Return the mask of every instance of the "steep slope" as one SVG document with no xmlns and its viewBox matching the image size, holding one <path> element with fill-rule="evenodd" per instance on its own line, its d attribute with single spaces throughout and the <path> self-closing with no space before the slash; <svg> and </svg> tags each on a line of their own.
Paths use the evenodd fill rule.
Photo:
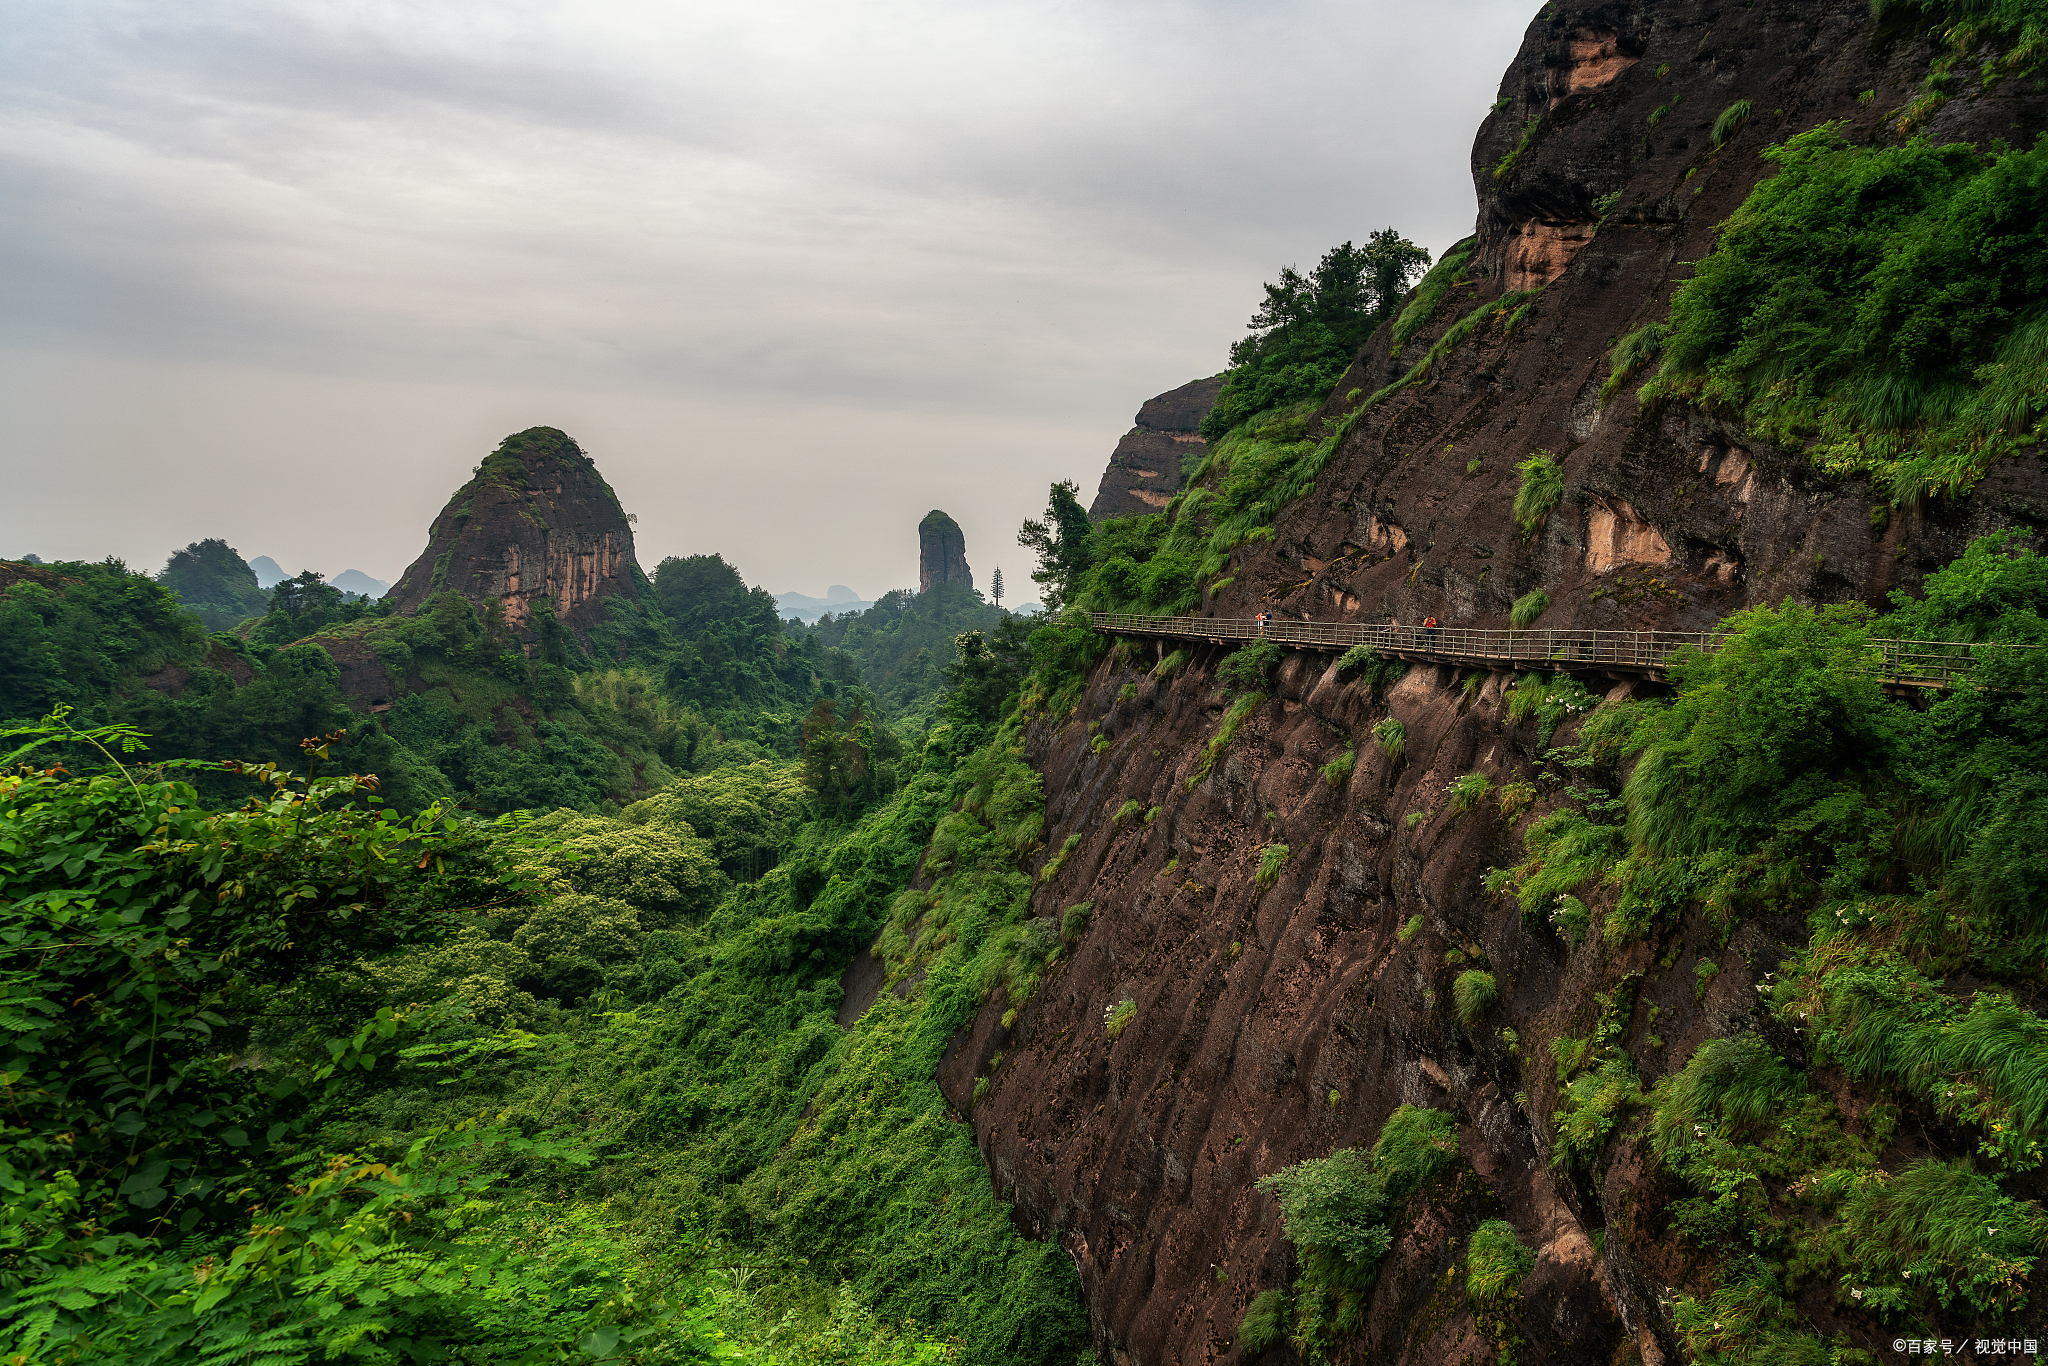
<svg viewBox="0 0 2048 1366">
<path fill-rule="evenodd" d="M 1175 670 L 1152 648 L 1117 650 L 1095 669 L 1076 711 L 1039 720 L 1030 755 L 1046 777 L 1048 866 L 1033 908 L 1047 918 L 1079 906 L 1086 933 L 1007 1026 L 1000 992 L 951 1051 L 941 1085 L 973 1123 L 995 1179 L 1031 1229 L 1062 1239 L 1079 1266 L 1104 1361 L 1155 1363 L 1237 1359 L 1238 1323 L 1256 1293 L 1287 1284 L 1296 1264 L 1260 1176 L 1347 1147 L 1369 1148 L 1399 1104 L 1454 1110 L 1460 1159 L 1422 1194 L 1350 1335 L 1330 1349 L 1343 1361 L 1679 1361 L 1669 1286 L 1699 1288 L 1704 1260 L 1674 1233 L 1667 1207 L 1688 1193 L 1624 1143 L 1575 1168 L 1556 1146 L 1564 1039 L 1612 1032 L 1647 1086 L 1708 1039 L 1779 1026 L 1757 1015 L 1758 988 L 1797 925 L 1744 923 L 1723 941 L 1695 917 L 1661 938 L 1572 944 L 1484 889 L 1483 874 L 1523 859 L 1520 836 L 1490 805 L 1458 813 L 1445 789 L 1475 771 L 1500 786 L 1535 776 L 1553 738 L 1504 716 L 1509 679 L 1419 666 L 1386 691 L 1306 654 L 1280 664 L 1268 703 L 1228 717 L 1204 651 Z M 1481 213 L 1472 250 L 1398 348 L 1383 327 L 1319 416 L 1338 438 L 1310 491 L 1235 549 L 1205 613 L 1506 626 L 1511 605 L 1540 587 L 1550 602 L 1538 625 L 1692 629 L 1754 603 L 1874 601 L 1956 557 L 1974 534 L 2048 518 L 2048 476 L 2037 448 L 1995 465 L 1967 497 L 1891 501 L 1865 477 L 1829 477 L 1802 451 L 1761 444 L 1725 412 L 1601 393 L 1615 340 L 1668 314 L 1672 290 L 1715 245 L 1715 230 L 1774 169 L 1757 155 L 1766 144 L 1836 119 L 1854 141 L 1881 142 L 1907 109 L 1931 139 L 2026 142 L 2048 124 L 2040 84 L 2022 79 L 1915 106 L 1934 48 L 1910 26 L 1877 27 L 1862 3 L 1551 5 L 1532 24 L 1473 150 Z M 1466 1293 L 1471 1235 L 1498 1215 L 1535 1257 L 1511 1312 Z M 1857 1349 L 1887 1351 L 1892 1332 L 1841 1310 L 1817 1287 L 1800 1310 Z M 1501 995 L 1482 1027 L 1462 1028 L 1452 1007 L 1459 962 L 1487 964 Z M 1514 513 L 1518 465 L 1542 451 L 1556 472 L 1557 499 L 1525 532 Z M 1372 727 L 1391 716 L 1406 746 L 1376 747 Z M 1104 1011 L 1129 1000 L 1128 1023 L 1108 1036 Z"/>
<path fill-rule="evenodd" d="M 636 561 L 630 522 L 613 491 L 573 440 L 555 428 L 537 427 L 509 436 L 452 497 L 430 527 L 429 543 L 388 595 L 403 615 L 417 615 L 433 594 L 450 588 L 480 610 L 502 610 L 504 623 L 522 636 L 533 632 L 536 605 L 545 598 L 555 618 L 588 646 L 590 630 L 605 620 L 606 597 L 638 598 L 645 583 Z"/>
<path fill-rule="evenodd" d="M 1107 464 L 1088 514 L 1093 519 L 1139 515 L 1158 510 L 1184 484 L 1183 470 L 1194 465 L 1208 449 L 1198 429 L 1222 390 L 1222 375 L 1196 380 L 1148 400 L 1136 414 L 1134 427 L 1119 441 Z"/>
</svg>

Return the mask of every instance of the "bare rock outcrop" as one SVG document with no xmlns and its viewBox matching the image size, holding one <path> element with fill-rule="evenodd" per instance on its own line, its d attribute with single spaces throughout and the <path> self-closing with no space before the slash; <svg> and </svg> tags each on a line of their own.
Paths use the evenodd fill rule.
<svg viewBox="0 0 2048 1366">
<path fill-rule="evenodd" d="M 1112 453 L 1088 515 L 1095 520 L 1157 512 L 1184 484 L 1184 470 L 1193 465 L 1208 448 L 1198 429 L 1220 395 L 1224 375 L 1193 381 L 1145 402 L 1135 417 L 1135 426 L 1121 440 Z"/>
<path fill-rule="evenodd" d="M 944 511 L 933 509 L 919 524 L 920 559 L 919 592 L 923 593 L 942 586 L 955 585 L 973 589 L 972 572 L 964 557 L 964 534 L 958 524 Z"/>
<path fill-rule="evenodd" d="M 631 525 L 614 492 L 576 442 L 556 428 L 537 427 L 509 436 L 454 495 L 432 524 L 428 545 L 388 595 L 402 613 L 415 615 L 435 593 L 450 589 L 483 610 L 502 610 L 506 626 L 518 633 L 531 633 L 542 600 L 557 619 L 587 645 L 590 629 L 604 619 L 605 599 L 613 596 L 638 597 L 645 580 L 636 562 Z"/>
</svg>

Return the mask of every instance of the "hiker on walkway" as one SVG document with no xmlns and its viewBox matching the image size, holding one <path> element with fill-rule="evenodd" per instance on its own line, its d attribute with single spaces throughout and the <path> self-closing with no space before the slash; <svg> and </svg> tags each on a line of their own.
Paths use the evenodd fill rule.
<svg viewBox="0 0 2048 1366">
<path fill-rule="evenodd" d="M 1425 618 L 1423 625 L 1428 648 L 1435 649 L 1438 633 L 1438 621 L 1433 615 Z"/>
<path fill-rule="evenodd" d="M 1270 614 L 1262 611 L 1256 615 L 1257 629 L 1259 638 L 1264 638 L 1266 631 L 1266 627 Z"/>
</svg>

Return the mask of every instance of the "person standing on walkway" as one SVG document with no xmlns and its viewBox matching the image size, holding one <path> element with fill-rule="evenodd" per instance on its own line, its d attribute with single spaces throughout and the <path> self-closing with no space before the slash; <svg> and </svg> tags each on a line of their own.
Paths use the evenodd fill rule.
<svg viewBox="0 0 2048 1366">
<path fill-rule="evenodd" d="M 1256 615 L 1258 637 L 1264 638 L 1266 634 L 1266 628 L 1270 614 L 1262 611 Z"/>
<path fill-rule="evenodd" d="M 1428 649 L 1435 650 L 1438 634 L 1438 621 L 1433 615 L 1426 617 L 1423 624 Z"/>
</svg>

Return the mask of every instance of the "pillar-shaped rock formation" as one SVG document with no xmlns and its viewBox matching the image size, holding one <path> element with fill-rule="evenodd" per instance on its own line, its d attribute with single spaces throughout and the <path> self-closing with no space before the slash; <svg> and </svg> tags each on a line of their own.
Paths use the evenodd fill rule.
<svg viewBox="0 0 2048 1366">
<path fill-rule="evenodd" d="M 943 511 L 933 510 L 919 523 L 920 565 L 919 592 L 928 592 L 937 586 L 954 584 L 973 589 L 972 571 L 964 559 L 964 536 L 958 524 Z"/>
<path fill-rule="evenodd" d="M 590 628 L 603 620 L 606 596 L 637 596 L 640 579 L 629 522 L 614 492 L 573 440 L 554 428 L 536 427 L 508 437 L 451 499 L 432 525 L 429 544 L 389 594 L 402 614 L 416 614 L 434 594 L 449 588 L 481 608 L 494 602 L 502 606 L 507 624 L 521 632 L 530 630 L 537 599 L 548 598 L 556 617 L 587 644 Z"/>
</svg>

